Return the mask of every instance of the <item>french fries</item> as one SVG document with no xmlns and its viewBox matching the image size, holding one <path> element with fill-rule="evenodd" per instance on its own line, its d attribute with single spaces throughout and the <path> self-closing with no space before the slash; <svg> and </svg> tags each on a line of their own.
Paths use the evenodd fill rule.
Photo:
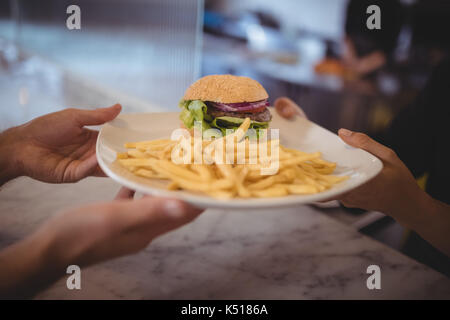
<svg viewBox="0 0 450 320">
<path fill-rule="evenodd" d="M 202 162 L 197 164 L 192 151 L 189 156 L 191 163 L 182 163 L 174 161 L 174 156 L 179 150 L 179 143 L 184 146 L 194 146 L 194 138 L 189 141 L 177 141 L 162 139 L 149 141 L 131 142 L 125 144 L 126 152 L 118 153 L 116 162 L 134 174 L 147 179 L 160 179 L 169 180 L 167 188 L 171 190 L 186 190 L 202 193 L 218 199 L 282 197 L 292 194 L 299 195 L 312 194 L 324 191 L 345 180 L 347 176 L 337 176 L 331 175 L 337 164 L 322 159 L 320 152 L 308 153 L 284 147 L 280 145 L 278 140 L 269 140 L 263 149 L 259 144 L 244 138 L 250 124 L 248 117 L 234 133 L 211 141 L 204 141 L 199 145 L 205 150 L 213 151 L 208 156 L 201 155 Z M 277 161 L 278 169 L 272 174 L 263 174 L 262 170 L 271 165 L 271 161 Z M 230 151 L 227 146 L 232 141 L 232 148 Z"/>
</svg>

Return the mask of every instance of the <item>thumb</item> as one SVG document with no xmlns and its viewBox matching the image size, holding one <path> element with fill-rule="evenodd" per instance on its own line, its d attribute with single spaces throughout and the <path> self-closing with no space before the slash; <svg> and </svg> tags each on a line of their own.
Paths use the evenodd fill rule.
<svg viewBox="0 0 450 320">
<path fill-rule="evenodd" d="M 383 160 L 387 160 L 391 159 L 392 155 L 394 154 L 393 150 L 375 141 L 365 134 L 357 132 L 353 132 L 347 129 L 340 128 L 338 132 L 339 137 L 346 143 L 354 147 L 362 149 L 378 157 Z"/>
<path fill-rule="evenodd" d="M 81 127 L 85 126 L 96 125 L 100 125 L 112 120 L 117 117 L 120 112 L 122 108 L 120 104 L 116 104 L 112 106 L 105 108 L 100 108 L 92 110 L 88 110 L 76 109 L 74 111 L 74 117 L 77 122 Z"/>
<path fill-rule="evenodd" d="M 283 117 L 289 119 L 295 116 L 295 115 L 299 115 L 301 117 L 307 118 L 304 112 L 298 104 L 297 104 L 292 100 L 286 97 L 280 97 L 275 100 L 274 105 L 275 108 L 278 113 Z"/>
</svg>

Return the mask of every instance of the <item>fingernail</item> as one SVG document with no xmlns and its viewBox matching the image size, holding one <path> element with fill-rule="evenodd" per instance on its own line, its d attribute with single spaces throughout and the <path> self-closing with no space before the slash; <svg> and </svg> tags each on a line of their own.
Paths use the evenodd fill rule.
<svg viewBox="0 0 450 320">
<path fill-rule="evenodd" d="M 343 128 L 340 128 L 338 133 L 340 134 L 338 135 L 346 136 L 348 137 L 352 135 L 353 132 L 347 129 Z"/>
<path fill-rule="evenodd" d="M 164 209 L 167 215 L 171 217 L 172 218 L 177 219 L 181 218 L 185 215 L 185 211 L 183 206 L 182 203 L 176 200 L 166 200 L 164 204 Z"/>
</svg>

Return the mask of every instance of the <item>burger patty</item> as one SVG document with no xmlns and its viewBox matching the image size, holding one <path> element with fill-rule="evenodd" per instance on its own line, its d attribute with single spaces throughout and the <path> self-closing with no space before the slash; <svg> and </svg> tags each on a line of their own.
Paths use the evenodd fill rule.
<svg viewBox="0 0 450 320">
<path fill-rule="evenodd" d="M 219 110 L 213 107 L 208 107 L 207 112 L 207 113 L 213 117 L 213 118 L 226 116 L 240 118 L 249 118 L 252 120 L 260 122 L 268 122 L 271 120 L 272 116 L 268 108 L 265 108 L 264 111 L 255 113 L 228 112 L 220 110 Z"/>
</svg>

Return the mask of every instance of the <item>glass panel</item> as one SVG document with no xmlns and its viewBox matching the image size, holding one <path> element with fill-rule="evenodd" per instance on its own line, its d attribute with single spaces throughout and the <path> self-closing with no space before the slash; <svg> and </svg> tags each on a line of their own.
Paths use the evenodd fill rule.
<svg viewBox="0 0 450 320">
<path fill-rule="evenodd" d="M 67 13 L 66 8 L 73 3 L 65 0 L 27 1 L 11 0 L 9 4 L 1 4 L 0 36 L 15 42 L 29 54 L 47 59 L 61 67 L 63 72 L 67 71 L 86 86 L 102 91 L 105 96 L 112 97 L 123 103 L 133 104 L 133 106 L 123 105 L 131 111 L 145 111 L 148 103 L 165 110 L 177 110 L 177 105 L 185 90 L 199 74 L 199 67 L 203 5 L 203 0 L 83 0 L 77 2 L 81 10 L 81 30 L 69 30 L 66 26 Z M 81 92 L 66 92 L 65 96 L 71 96 L 70 103 L 88 103 Z M 36 60 L 33 67 L 38 69 L 41 62 Z M 100 103 L 91 100 L 90 105 Z M 46 65 L 45 70 L 51 70 Z"/>
</svg>

